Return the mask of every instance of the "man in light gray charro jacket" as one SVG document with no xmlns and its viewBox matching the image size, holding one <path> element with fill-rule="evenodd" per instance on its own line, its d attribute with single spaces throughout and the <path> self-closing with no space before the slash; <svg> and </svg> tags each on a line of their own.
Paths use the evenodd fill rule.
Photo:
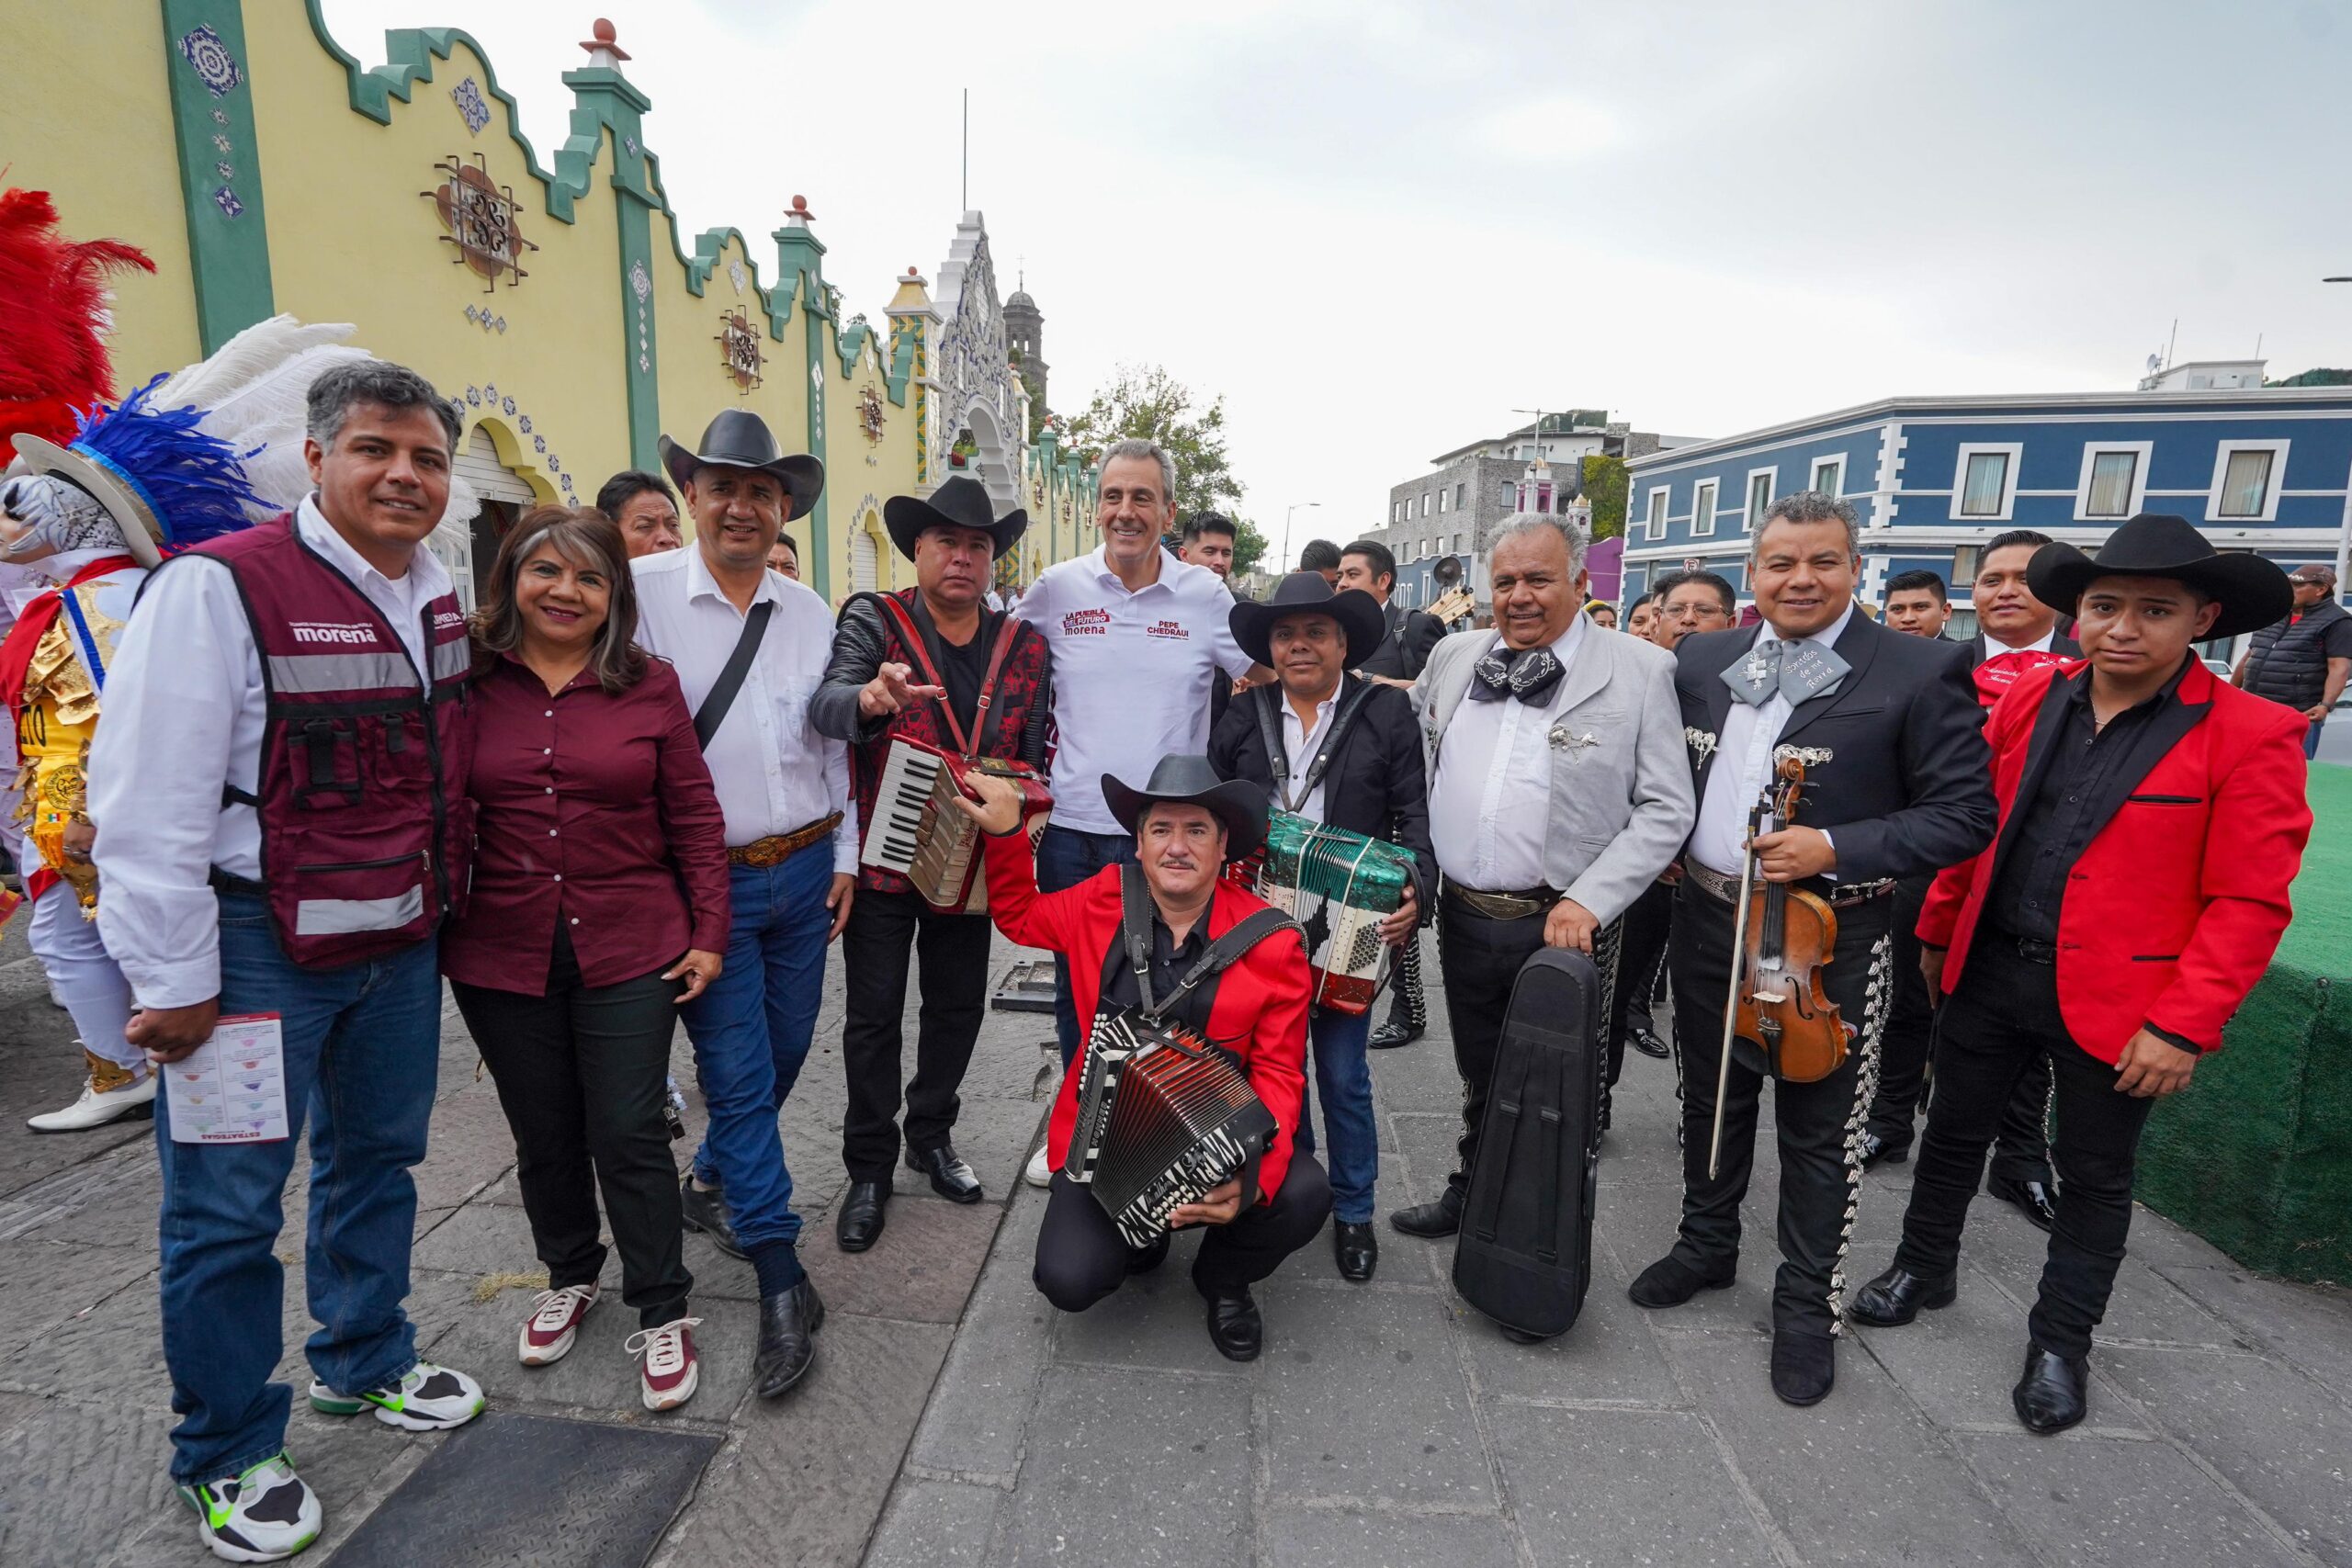
<svg viewBox="0 0 2352 1568">
<path fill-rule="evenodd" d="M 1588 583 L 1583 531 L 1568 520 L 1536 513 L 1517 515 L 1496 536 L 1488 560 L 1495 629 L 1458 633 L 1437 644 L 1414 690 L 1429 773 L 1430 833 L 1445 885 L 1438 910 L 1444 996 L 1464 1093 L 1459 1166 L 1440 1199 L 1394 1213 L 1391 1224 L 1410 1235 L 1442 1236 L 1457 1230 L 1512 982 L 1524 961 L 1544 944 L 1592 953 L 1607 984 L 1611 975 L 1618 918 L 1680 851 L 1696 812 L 1669 654 L 1582 616 Z"/>
</svg>

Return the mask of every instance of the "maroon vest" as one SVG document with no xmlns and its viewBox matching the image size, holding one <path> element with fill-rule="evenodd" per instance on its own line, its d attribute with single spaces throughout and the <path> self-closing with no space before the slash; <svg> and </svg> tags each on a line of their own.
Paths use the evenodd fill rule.
<svg viewBox="0 0 2352 1568">
<path fill-rule="evenodd" d="M 290 517 L 199 545 L 192 551 L 226 563 L 237 582 L 260 660 L 267 705 L 256 796 L 232 790 L 228 798 L 257 807 L 262 880 L 277 937 L 288 959 L 303 968 L 334 968 L 391 953 L 424 940 L 462 908 L 473 850 L 473 805 L 463 794 L 472 740 L 468 691 L 470 660 L 466 617 L 454 593 L 435 598 L 423 612 L 431 676 L 422 677 L 400 638 L 372 603 L 300 536 Z"/>
</svg>

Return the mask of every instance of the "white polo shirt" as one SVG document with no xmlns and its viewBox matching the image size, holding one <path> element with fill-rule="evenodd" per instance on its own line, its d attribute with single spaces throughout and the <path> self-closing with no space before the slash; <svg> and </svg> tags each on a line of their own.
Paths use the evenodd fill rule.
<svg viewBox="0 0 2352 1568">
<path fill-rule="evenodd" d="M 1254 663 L 1232 637 L 1228 618 L 1235 601 L 1222 578 L 1156 549 L 1159 578 L 1131 593 L 1108 566 L 1101 547 L 1090 555 L 1046 568 L 1012 612 L 1044 634 L 1053 659 L 1053 714 L 1058 740 L 1052 769 L 1053 824 L 1089 833 L 1115 834 L 1125 831 L 1108 811 L 1100 784 L 1105 772 L 1140 788 L 1161 756 L 1206 752 L 1211 683 L 1221 672 L 1238 679 Z"/>
</svg>

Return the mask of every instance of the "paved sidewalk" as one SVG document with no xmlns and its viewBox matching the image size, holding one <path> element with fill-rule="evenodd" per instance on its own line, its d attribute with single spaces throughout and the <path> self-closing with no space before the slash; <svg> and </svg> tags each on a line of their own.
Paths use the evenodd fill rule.
<svg viewBox="0 0 2352 1568">
<path fill-rule="evenodd" d="M 2155 1568 L 2352 1562 L 2352 1297 L 2254 1279 L 2192 1235 L 2143 1210 L 2095 1360 L 2092 1422 L 2055 1439 L 2024 1434 L 2008 1408 L 2043 1237 L 2003 1204 L 1974 1207 L 1959 1303 L 1907 1329 L 1857 1333 L 1841 1347 L 1838 1390 L 1811 1412 L 1782 1407 L 1767 1386 L 1773 1158 L 1761 1155 L 1740 1282 L 1673 1313 L 1642 1313 L 1624 1297 L 1626 1280 L 1669 1245 L 1679 1202 L 1670 1066 L 1633 1056 L 1602 1159 L 1595 1280 L 1581 1322 L 1560 1341 L 1521 1348 L 1455 1302 L 1444 1281 L 1452 1250 L 1387 1231 L 1376 1282 L 1346 1284 L 1320 1239 L 1261 1289 L 1269 1349 L 1249 1368 L 1221 1361 L 1206 1340 L 1184 1239 L 1166 1266 L 1082 1316 L 1056 1314 L 1028 1282 L 1043 1194 L 1023 1190 L 997 1242 L 866 1561 L 876 1568 L 1032 1563 L 1490 1568 L 1547 1564 L 2012 1564 Z M 1433 1194 L 1450 1165 L 1456 1088 L 1442 1027 L 1411 1048 L 1374 1054 L 1384 1143 L 1382 1208 Z M 1866 1280 L 1890 1258 L 1908 1181 L 1900 1168 L 1866 1178 L 1851 1277 Z"/>
</svg>

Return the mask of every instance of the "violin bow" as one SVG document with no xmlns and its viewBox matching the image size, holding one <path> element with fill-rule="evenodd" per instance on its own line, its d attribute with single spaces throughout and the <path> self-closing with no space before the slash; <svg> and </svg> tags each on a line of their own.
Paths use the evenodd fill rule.
<svg viewBox="0 0 2352 1568">
<path fill-rule="evenodd" d="M 1741 880 L 1736 908 L 1736 929 L 1730 964 L 1730 979 L 1723 1027 L 1714 1112 L 1709 1156 L 1709 1180 L 1717 1179 L 1724 1121 L 1729 1071 L 1743 977 L 1745 945 L 1757 860 L 1752 840 L 1770 829 L 1766 825 L 1772 816 L 1770 793 L 1751 811 L 1748 841 L 1743 848 Z"/>
</svg>

